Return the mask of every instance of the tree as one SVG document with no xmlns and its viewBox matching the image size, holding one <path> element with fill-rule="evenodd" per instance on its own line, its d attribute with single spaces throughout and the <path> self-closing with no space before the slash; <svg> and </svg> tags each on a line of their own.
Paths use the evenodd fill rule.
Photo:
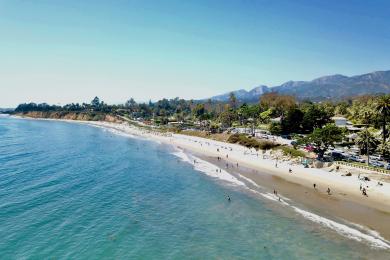
<svg viewBox="0 0 390 260">
<path fill-rule="evenodd" d="M 269 127 L 269 130 L 272 135 L 280 135 L 282 133 L 282 129 L 281 124 L 276 122 L 272 122 Z"/>
<path fill-rule="evenodd" d="M 197 104 L 193 110 L 193 113 L 196 118 L 200 120 L 201 120 L 204 115 L 206 112 L 205 108 L 203 104 Z"/>
<path fill-rule="evenodd" d="M 236 109 L 237 107 L 237 99 L 234 93 L 232 91 L 229 96 L 229 101 L 231 108 Z"/>
<path fill-rule="evenodd" d="M 316 128 L 321 128 L 328 123 L 330 123 L 331 119 L 331 114 L 325 110 L 325 107 L 314 104 L 311 104 L 307 105 L 303 108 L 304 112 L 303 120 L 302 123 L 302 127 L 305 132 L 311 132 Z"/>
<path fill-rule="evenodd" d="M 314 147 L 314 151 L 318 156 L 319 159 L 322 159 L 324 154 L 330 147 L 334 147 L 335 143 L 342 141 L 345 135 L 343 129 L 338 127 L 333 124 L 328 124 L 322 128 L 316 128 L 312 133 L 307 136 L 303 138 L 298 139 L 298 143 L 302 144 L 311 145 Z"/>
<path fill-rule="evenodd" d="M 137 105 L 137 104 L 133 98 L 130 98 L 127 102 L 126 100 L 125 107 L 129 109 L 130 109 L 133 113 L 135 109 Z"/>
<path fill-rule="evenodd" d="M 335 108 L 334 113 L 336 115 L 341 116 L 339 115 L 346 116 L 348 114 L 348 110 L 349 104 L 347 102 L 343 101 L 343 102 L 338 103 Z"/>
<path fill-rule="evenodd" d="M 303 121 L 304 116 L 303 112 L 300 109 L 292 107 L 287 112 L 286 116 L 283 117 L 281 121 L 281 125 L 282 131 L 284 134 L 293 133 L 299 133 L 301 129 L 302 119 Z"/>
<path fill-rule="evenodd" d="M 355 141 L 356 144 L 359 148 L 361 154 L 363 154 L 367 155 L 367 144 L 369 148 L 369 150 L 368 148 L 370 154 L 374 153 L 377 149 L 379 144 L 380 143 L 370 131 L 366 130 L 359 133 L 358 132 L 358 136 Z"/>
<path fill-rule="evenodd" d="M 283 114 L 283 112 L 293 107 L 296 107 L 296 101 L 294 97 L 293 96 L 285 95 L 279 95 L 279 94 L 275 92 L 270 92 L 272 93 L 267 93 L 261 96 L 260 101 L 260 106 L 261 106 L 263 110 L 267 110 L 271 108 L 272 108 L 275 113 L 275 116 L 279 116 Z"/>
<path fill-rule="evenodd" d="M 382 116 L 382 143 L 385 144 L 387 136 L 386 123 L 387 116 L 390 115 L 390 95 L 386 95 L 378 98 L 377 102 L 376 107 L 377 112 Z"/>
<path fill-rule="evenodd" d="M 221 123 L 223 127 L 231 127 L 233 122 L 234 121 L 238 119 L 237 113 L 236 113 L 231 109 L 226 111 L 225 111 L 220 114 L 219 116 L 219 120 Z"/>
<path fill-rule="evenodd" d="M 261 123 L 267 123 L 271 120 L 270 119 L 273 112 L 271 108 L 267 110 L 260 113 L 259 115 L 259 119 Z"/>
<path fill-rule="evenodd" d="M 387 143 L 381 143 L 378 147 L 378 149 L 382 155 L 383 155 L 384 159 L 389 160 L 390 158 L 390 142 L 385 142 Z"/>
<path fill-rule="evenodd" d="M 98 110 L 100 106 L 100 100 L 97 96 L 91 101 L 91 105 L 94 110 Z"/>
</svg>

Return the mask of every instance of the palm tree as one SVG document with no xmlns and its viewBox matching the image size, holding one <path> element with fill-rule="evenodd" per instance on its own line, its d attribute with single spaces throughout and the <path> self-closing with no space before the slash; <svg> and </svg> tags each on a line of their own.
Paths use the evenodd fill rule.
<svg viewBox="0 0 390 260">
<path fill-rule="evenodd" d="M 234 93 L 232 91 L 229 95 L 229 101 L 231 108 L 236 109 L 237 107 L 237 99 Z"/>
<path fill-rule="evenodd" d="M 358 133 L 358 136 L 355 141 L 357 146 L 358 146 L 361 153 L 362 154 L 368 154 L 367 151 L 368 149 L 370 153 L 371 153 L 375 151 L 377 149 L 379 142 L 372 133 L 371 133 L 368 130 Z"/>
<path fill-rule="evenodd" d="M 387 135 L 386 126 L 386 120 L 388 115 L 390 115 L 390 95 L 384 95 L 380 97 L 379 97 L 377 101 L 376 108 L 377 112 L 381 115 L 382 115 L 383 122 L 382 129 L 382 134 L 383 144 L 387 143 L 386 142 Z"/>
<path fill-rule="evenodd" d="M 385 142 L 387 143 L 381 143 L 378 148 L 378 149 L 381 153 L 385 159 L 390 159 L 390 142 Z"/>
</svg>

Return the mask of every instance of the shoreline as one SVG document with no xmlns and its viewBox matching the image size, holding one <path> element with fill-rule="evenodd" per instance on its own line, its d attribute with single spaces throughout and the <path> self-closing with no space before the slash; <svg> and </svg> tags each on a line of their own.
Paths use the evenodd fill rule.
<svg viewBox="0 0 390 260">
<path fill-rule="evenodd" d="M 293 165 L 285 162 L 277 162 L 279 167 L 275 168 L 275 162 L 269 159 L 262 159 L 262 156 L 242 146 L 196 137 L 169 133 L 165 134 L 142 129 L 128 124 L 113 123 L 101 121 L 83 121 L 52 119 L 37 119 L 69 122 L 74 123 L 80 123 L 112 130 L 119 133 L 136 136 L 166 144 L 179 148 L 226 171 L 233 176 L 240 175 L 254 183 L 272 191 L 272 185 L 282 195 L 303 206 L 311 211 L 323 213 L 328 217 L 338 218 L 367 227 L 386 239 L 390 240 L 390 226 L 386 225 L 386 220 L 390 220 L 390 183 L 385 182 L 383 186 L 368 189 L 368 197 L 362 197 L 359 188 L 359 183 L 355 175 L 348 177 L 343 177 L 336 173 L 332 173 L 322 170 Z M 331 195 L 326 194 L 326 187 L 331 187 Z M 318 185 L 317 191 L 313 189 L 313 182 Z M 227 163 L 231 165 L 227 170 L 223 166 Z M 294 173 L 287 172 L 290 167 Z M 239 168 L 233 168 L 238 162 Z M 217 156 L 221 157 L 221 161 L 217 160 Z M 37 118 L 26 118 L 35 120 Z"/>
</svg>

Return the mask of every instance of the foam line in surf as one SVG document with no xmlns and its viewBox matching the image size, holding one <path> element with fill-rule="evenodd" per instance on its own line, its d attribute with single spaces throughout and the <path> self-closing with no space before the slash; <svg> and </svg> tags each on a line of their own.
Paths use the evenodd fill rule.
<svg viewBox="0 0 390 260">
<path fill-rule="evenodd" d="M 269 200 L 280 203 L 285 206 L 291 207 L 294 211 L 298 213 L 306 219 L 326 227 L 333 230 L 343 236 L 352 239 L 356 241 L 365 242 L 371 245 L 371 246 L 383 249 L 390 249 L 390 242 L 386 240 L 375 231 L 366 228 L 356 224 L 351 223 L 351 225 L 355 225 L 358 229 L 348 226 L 304 210 L 290 204 L 285 200 L 289 200 L 281 196 L 282 199 L 279 202 L 279 197 L 271 193 L 263 193 L 249 188 L 246 184 L 222 169 L 221 172 L 216 172 L 217 166 L 193 156 L 188 155 L 182 149 L 177 149 L 173 154 L 188 163 L 193 164 L 193 160 L 197 160 L 194 166 L 195 169 L 208 175 L 209 176 L 222 180 L 232 185 L 243 187 Z M 119 129 L 104 125 L 92 124 L 91 125 L 109 130 L 116 134 L 118 134 L 134 138 L 142 138 L 139 136 L 133 135 L 129 133 L 124 129 Z M 261 187 L 253 181 L 241 175 L 240 176 L 242 179 L 256 187 Z M 359 230 L 365 230 L 363 232 Z"/>
<path fill-rule="evenodd" d="M 192 164 L 194 159 L 196 160 L 195 169 L 208 175 L 240 186 L 269 200 L 280 203 L 280 204 L 291 208 L 306 219 L 321 225 L 332 230 L 345 237 L 361 242 L 365 242 L 374 247 L 384 249 L 390 249 L 390 243 L 379 235 L 376 231 L 373 231 L 366 228 L 358 228 L 365 231 L 365 233 L 359 230 L 326 218 L 294 206 L 287 202 L 288 199 L 280 196 L 281 200 L 274 194 L 266 192 L 260 192 L 250 188 L 243 182 L 233 176 L 224 170 L 220 173 L 215 173 L 216 166 L 193 156 L 188 155 L 182 149 L 178 149 L 173 153 L 184 161 Z M 260 186 L 251 180 L 241 175 L 239 176 L 241 178 L 254 186 L 258 188 Z"/>
<path fill-rule="evenodd" d="M 294 206 L 291 206 L 295 211 L 303 216 L 307 219 L 320 224 L 329 228 L 344 236 L 357 241 L 363 241 L 367 242 L 372 246 L 384 249 L 390 249 L 390 243 L 386 240 L 381 237 L 376 235 L 378 233 L 374 231 L 369 234 L 364 233 L 358 230 L 348 226 L 326 218 L 320 216 L 310 212 L 306 211 Z"/>
<path fill-rule="evenodd" d="M 194 156 L 191 156 L 187 154 L 182 150 L 181 149 L 177 149 L 173 154 L 178 157 L 183 161 L 188 163 L 193 164 L 194 160 L 197 162 L 194 165 L 194 169 L 204 173 L 209 176 L 222 180 L 232 185 L 241 186 L 245 186 L 245 184 L 241 181 L 224 170 L 220 168 L 220 172 L 218 167 L 210 163 L 200 159 Z M 218 172 L 215 170 L 218 169 Z"/>
</svg>

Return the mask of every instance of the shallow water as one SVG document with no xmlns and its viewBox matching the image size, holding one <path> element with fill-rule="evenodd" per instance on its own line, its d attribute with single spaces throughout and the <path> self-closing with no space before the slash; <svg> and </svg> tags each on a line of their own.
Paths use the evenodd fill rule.
<svg viewBox="0 0 390 260">
<path fill-rule="evenodd" d="M 116 259 L 194 258 L 249 259 L 331 259 L 371 258 L 384 259 L 390 257 L 390 251 L 378 248 L 368 243 L 350 239 L 324 226 L 302 217 L 298 212 L 251 193 L 241 185 L 218 179 L 202 172 L 207 170 L 192 166 L 175 155 L 178 151 L 153 142 L 116 135 L 108 131 L 90 126 L 71 123 L 0 118 L 0 259 L 34 258 L 85 259 L 99 258 Z M 226 199 L 227 194 L 233 199 L 230 203 Z"/>
</svg>

